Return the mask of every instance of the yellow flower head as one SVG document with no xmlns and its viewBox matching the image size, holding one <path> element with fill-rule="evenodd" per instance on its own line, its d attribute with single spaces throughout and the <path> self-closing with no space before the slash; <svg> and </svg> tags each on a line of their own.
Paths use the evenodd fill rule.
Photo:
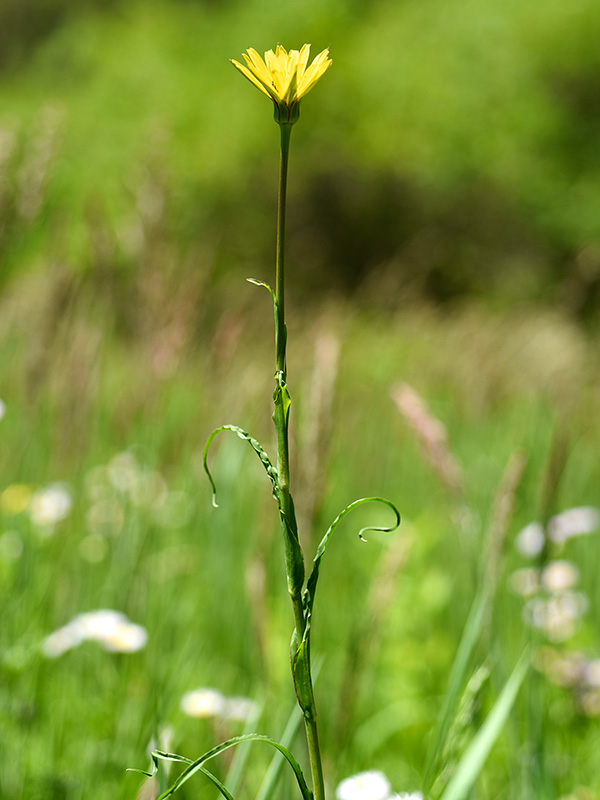
<svg viewBox="0 0 600 800">
<path fill-rule="evenodd" d="M 243 55 L 246 66 L 233 59 L 230 60 L 238 70 L 265 95 L 271 98 L 275 106 L 275 120 L 280 124 L 293 124 L 299 119 L 299 102 L 310 90 L 332 64 L 332 60 L 328 57 L 329 49 L 322 51 L 307 67 L 311 44 L 305 44 L 300 51 L 292 50 L 288 53 L 280 44 L 275 50 L 266 51 L 263 59 L 255 49 L 249 48 Z"/>
</svg>

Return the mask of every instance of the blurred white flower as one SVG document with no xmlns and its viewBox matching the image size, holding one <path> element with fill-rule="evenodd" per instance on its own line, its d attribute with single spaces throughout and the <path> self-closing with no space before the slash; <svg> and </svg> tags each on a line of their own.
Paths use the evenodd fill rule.
<svg viewBox="0 0 600 800">
<path fill-rule="evenodd" d="M 112 636 L 115 631 L 122 625 L 128 623 L 128 618 L 121 612 L 109 609 L 99 609 L 79 615 L 70 623 L 79 629 L 85 639 L 100 641 L 108 636 Z"/>
<path fill-rule="evenodd" d="M 0 399 L 0 420 L 3 419 L 6 413 L 6 406 L 4 402 Z"/>
<path fill-rule="evenodd" d="M 600 716 L 600 692 L 596 690 L 589 690 L 582 693 L 578 698 L 578 704 L 582 713 L 589 717 L 596 717 Z"/>
<path fill-rule="evenodd" d="M 86 523 L 89 530 L 92 534 L 96 534 L 104 536 L 115 536 L 119 534 L 123 526 L 125 517 L 123 509 L 117 501 L 112 499 L 105 499 L 96 501 L 88 510 L 86 516 Z"/>
<path fill-rule="evenodd" d="M 126 492 L 130 490 L 138 478 L 139 472 L 139 464 L 131 452 L 124 452 L 118 454 L 112 458 L 107 466 L 107 472 L 112 486 L 119 491 Z"/>
<path fill-rule="evenodd" d="M 221 716 L 226 704 L 226 698 L 218 691 L 211 688 L 199 688 L 184 695 L 181 701 L 181 708 L 186 715 L 197 718 L 209 718 L 217 716 Z"/>
<path fill-rule="evenodd" d="M 534 666 L 540 671 L 546 674 L 555 685 L 565 688 L 586 685 L 585 672 L 589 661 L 583 653 L 575 651 L 560 652 L 547 646 L 539 649 L 534 658 Z"/>
<path fill-rule="evenodd" d="M 72 507 L 72 499 L 71 494 L 67 487 L 62 484 L 53 484 L 37 491 L 33 495 L 29 503 L 29 511 L 30 517 L 33 523 L 42 529 L 51 530 L 56 523 L 63 519 L 69 514 Z"/>
<path fill-rule="evenodd" d="M 510 576 L 509 581 L 511 589 L 517 594 L 523 597 L 530 597 L 538 592 L 540 588 L 540 573 L 538 569 L 534 568 L 524 568 L 514 571 Z"/>
<path fill-rule="evenodd" d="M 562 560 L 556 560 L 548 563 L 544 569 L 541 576 L 541 582 L 544 588 L 549 591 L 555 593 L 564 592 L 574 587 L 577 583 L 579 579 L 579 572 L 575 565 L 570 562 Z"/>
<path fill-rule="evenodd" d="M 422 792 L 417 791 L 412 792 L 405 792 L 399 793 L 392 795 L 391 800 L 424 800 Z"/>
<path fill-rule="evenodd" d="M 130 488 L 130 495 L 132 503 L 137 507 L 146 507 L 159 508 L 164 504 L 168 491 L 166 482 L 160 473 L 156 471 L 150 471 L 137 474 Z"/>
<path fill-rule="evenodd" d="M 551 540 L 556 543 L 562 543 L 573 537 L 592 533 L 600 529 L 600 510 L 594 507 L 587 506 L 569 509 L 551 518 L 548 527 L 548 535 Z"/>
<path fill-rule="evenodd" d="M 543 630 L 550 641 L 557 642 L 564 641 L 572 636 L 576 631 L 578 618 L 587 610 L 588 603 L 587 599 L 583 594 L 568 591 L 554 596 L 547 600 L 536 598 L 529 601 L 525 606 L 523 612 L 526 622 L 532 626 Z"/>
<path fill-rule="evenodd" d="M 221 715 L 225 719 L 229 721 L 240 722 L 244 722 L 257 712 L 258 707 L 257 703 L 249 698 L 243 697 L 231 697 L 226 699 Z"/>
<path fill-rule="evenodd" d="M 84 638 L 80 630 L 71 623 L 51 633 L 43 641 L 41 647 L 42 653 L 49 658 L 56 658 L 71 649 L 81 644 Z"/>
<path fill-rule="evenodd" d="M 515 543 L 517 549 L 523 556 L 532 558 L 540 554 L 543 549 L 545 541 L 545 536 L 543 527 L 537 522 L 532 522 L 522 529 L 517 535 Z"/>
<path fill-rule="evenodd" d="M 105 649 L 112 652 L 127 653 L 131 653 L 139 651 L 146 645 L 148 637 L 146 629 L 139 625 L 127 621 L 116 627 L 112 632 L 97 640 Z"/>
<path fill-rule="evenodd" d="M 96 641 L 105 649 L 112 652 L 128 653 L 135 652 L 143 648 L 147 641 L 147 630 L 141 626 L 133 623 L 122 613 L 112 610 L 101 609 L 79 615 L 66 625 L 46 637 L 42 643 L 42 651 L 47 657 L 54 658 L 87 640 Z"/>
<path fill-rule="evenodd" d="M 157 511 L 157 520 L 159 524 L 165 527 L 176 528 L 183 527 L 191 519 L 193 512 L 193 508 L 190 497 L 185 493 L 178 491 L 170 491 L 165 496 L 161 507 Z"/>
<path fill-rule="evenodd" d="M 391 785 L 388 779 L 382 772 L 375 770 L 369 770 L 344 779 L 336 788 L 336 794 L 337 800 L 389 800 L 391 793 Z"/>
<path fill-rule="evenodd" d="M 584 678 L 585 682 L 588 687 L 600 689 L 600 659 L 595 659 L 587 663 L 584 672 Z"/>
</svg>

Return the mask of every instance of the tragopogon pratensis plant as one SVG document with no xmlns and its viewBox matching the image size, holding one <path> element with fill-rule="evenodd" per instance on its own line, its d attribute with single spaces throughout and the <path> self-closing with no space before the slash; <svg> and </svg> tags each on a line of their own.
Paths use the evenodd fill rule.
<svg viewBox="0 0 600 800">
<path fill-rule="evenodd" d="M 328 49 L 324 50 L 308 65 L 310 45 L 306 43 L 301 49 L 288 52 L 281 46 L 266 52 L 263 59 L 256 50 L 249 48 L 243 56 L 246 66 L 232 59 L 233 65 L 274 104 L 274 117 L 280 129 L 280 165 L 277 222 L 275 290 L 261 280 L 249 279 L 251 283 L 266 288 L 271 295 L 274 309 L 276 362 L 273 418 L 277 441 L 277 460 L 275 465 L 259 442 L 239 426 L 223 425 L 212 432 L 204 451 L 204 466 L 213 488 L 213 503 L 216 507 L 216 488 L 207 464 L 208 450 L 215 437 L 223 431 L 231 431 L 248 443 L 260 459 L 271 483 L 273 495 L 277 503 L 283 540 L 288 590 L 292 604 L 294 621 L 290 651 L 292 678 L 297 699 L 304 719 L 313 788 L 309 788 L 297 761 L 286 747 L 263 735 L 249 734 L 231 739 L 210 750 L 195 761 L 163 751 L 155 751 L 152 755 L 155 775 L 159 759 L 186 763 L 186 768 L 170 788 L 161 794 L 159 800 L 167 797 L 197 772 L 203 773 L 219 790 L 227 800 L 233 800 L 231 793 L 218 778 L 206 769 L 205 763 L 232 746 L 252 740 L 267 742 L 282 753 L 293 770 L 304 800 L 325 800 L 323 773 L 317 728 L 317 716 L 311 673 L 310 637 L 314 602 L 321 560 L 333 531 L 351 510 L 366 503 L 375 502 L 389 507 L 395 516 L 392 527 L 369 527 L 358 532 L 361 539 L 365 530 L 392 531 L 400 524 L 400 516 L 395 506 L 388 500 L 378 497 L 361 498 L 345 507 L 328 528 L 317 549 L 309 577 L 305 581 L 305 562 L 300 544 L 293 500 L 290 489 L 288 434 L 291 400 L 287 384 L 286 353 L 287 338 L 285 321 L 284 270 L 286 195 L 289 149 L 292 127 L 298 121 L 300 102 L 332 64 Z"/>
</svg>

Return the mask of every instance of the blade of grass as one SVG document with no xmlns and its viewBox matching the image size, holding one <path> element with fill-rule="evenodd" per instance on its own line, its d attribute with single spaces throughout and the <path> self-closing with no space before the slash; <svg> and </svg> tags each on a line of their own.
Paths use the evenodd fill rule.
<svg viewBox="0 0 600 800">
<path fill-rule="evenodd" d="M 481 728 L 475 736 L 462 757 L 454 774 L 447 786 L 440 800 L 463 800 L 471 789 L 503 727 L 511 710 L 529 666 L 529 654 L 527 650 L 522 656 Z"/>
<path fill-rule="evenodd" d="M 515 493 L 522 477 L 526 462 L 522 453 L 516 452 L 511 455 L 501 481 L 495 500 L 491 522 L 488 529 L 485 553 L 480 570 L 477 591 L 465 625 L 461 639 L 451 670 L 447 688 L 436 728 L 427 756 L 424 784 L 424 795 L 428 795 L 432 787 L 436 768 L 444 748 L 459 696 L 465 684 L 466 676 L 471 658 L 489 613 L 494 598 L 502 548 L 512 513 Z"/>
<path fill-rule="evenodd" d="M 256 795 L 256 800 L 270 800 L 276 787 L 285 762 L 283 755 L 275 752 Z M 293 743 L 297 735 L 301 725 L 302 719 L 302 713 L 298 704 L 295 704 L 287 723 L 281 738 L 281 744 L 285 747 L 289 749 Z"/>
<path fill-rule="evenodd" d="M 230 748 L 249 741 L 259 741 L 267 743 L 283 754 L 292 769 L 304 800 L 313 800 L 312 792 L 308 787 L 299 764 L 286 747 L 264 735 L 258 734 L 248 734 L 239 737 L 235 737 L 214 747 L 193 762 L 182 756 L 157 750 L 153 751 L 152 756 L 155 769 L 158 760 L 177 761 L 188 764 L 187 768 L 183 771 L 168 790 L 161 794 L 157 800 L 164 800 L 179 789 L 186 782 L 197 773 L 205 770 L 204 763 Z M 154 773 L 147 773 L 143 773 L 153 775 Z M 144 771 L 134 770 L 138 772 Z"/>
<path fill-rule="evenodd" d="M 236 748 L 224 783 L 233 795 L 237 792 L 242 781 L 247 761 L 249 757 L 251 748 L 249 743 L 247 746 L 241 746 Z M 262 715 L 264 706 L 263 703 L 257 703 L 252 714 L 250 714 L 245 724 L 243 734 L 246 735 L 252 732 L 257 727 Z M 288 748 L 287 742 L 282 741 L 283 746 Z M 283 756 L 278 754 L 282 761 L 283 763 Z"/>
<path fill-rule="evenodd" d="M 257 793 L 256 800 L 270 800 L 276 787 L 284 765 L 284 756 L 280 753 L 275 753 L 267 770 Z M 281 738 L 280 742 L 285 748 L 290 749 L 298 733 L 302 720 L 302 711 L 296 703 L 293 708 Z M 316 685 L 323 662 L 323 658 L 320 658 L 313 669 L 313 684 Z"/>
<path fill-rule="evenodd" d="M 479 636 L 487 600 L 487 592 L 481 590 L 475 598 L 468 617 L 451 671 L 448 686 L 434 737 L 428 753 L 424 784 L 424 796 L 428 796 L 433 783 L 434 773 L 445 743 L 459 696 L 462 690 L 471 656 Z"/>
</svg>

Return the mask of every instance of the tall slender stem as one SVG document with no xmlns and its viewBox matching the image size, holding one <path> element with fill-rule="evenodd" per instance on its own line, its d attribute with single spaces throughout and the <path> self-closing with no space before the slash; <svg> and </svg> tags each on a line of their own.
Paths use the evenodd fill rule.
<svg viewBox="0 0 600 800">
<path fill-rule="evenodd" d="M 304 563 L 298 539 L 295 516 L 290 490 L 288 432 L 289 395 L 287 391 L 285 304 L 285 272 L 284 267 L 286 202 L 289 149 L 292 125 L 280 125 L 281 145 L 277 223 L 275 304 L 276 375 L 277 385 L 274 396 L 275 409 L 274 418 L 277 435 L 277 458 L 282 526 L 284 537 L 288 583 L 294 614 L 297 641 L 301 643 L 305 630 L 304 611 L 302 601 L 302 586 L 304 578 Z M 307 743 L 315 800 L 325 800 L 323 772 L 316 722 L 316 710 L 312 700 L 313 708 L 303 709 Z"/>
<path fill-rule="evenodd" d="M 288 164 L 290 139 L 292 129 L 292 125 L 280 125 L 281 143 L 277 221 L 276 261 L 276 282 L 275 293 L 278 310 L 276 325 L 276 353 L 277 371 L 282 375 L 284 382 L 286 377 L 286 339 L 285 316 L 285 232 Z"/>
</svg>

